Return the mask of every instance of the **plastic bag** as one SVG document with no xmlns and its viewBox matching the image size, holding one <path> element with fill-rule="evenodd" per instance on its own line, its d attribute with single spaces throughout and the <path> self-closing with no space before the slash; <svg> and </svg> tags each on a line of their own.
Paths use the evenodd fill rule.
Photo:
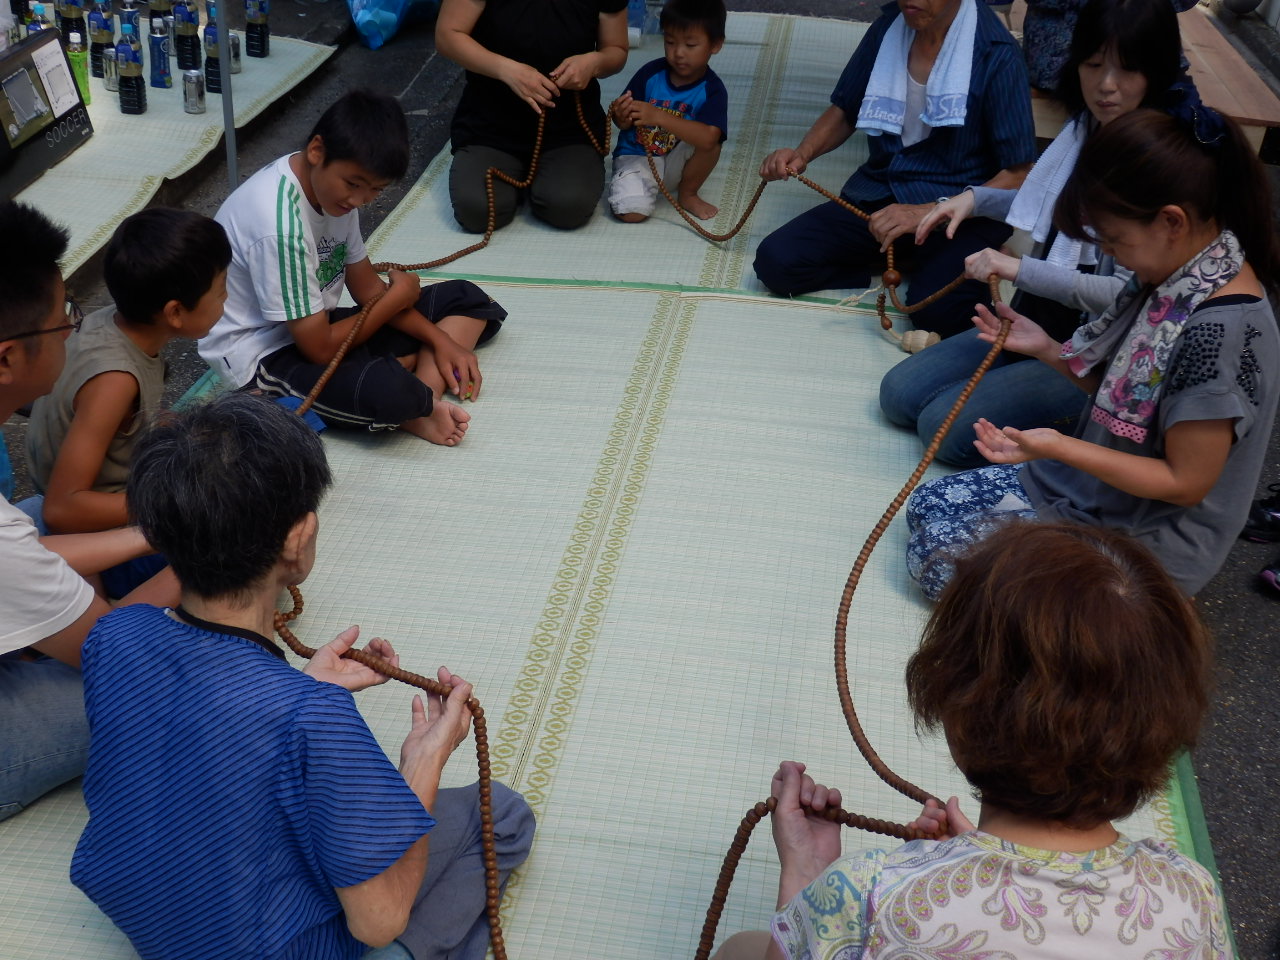
<svg viewBox="0 0 1280 960">
<path fill-rule="evenodd" d="M 371 49 L 377 49 L 393 37 L 403 22 L 433 19 L 438 13 L 440 0 L 347 0 L 354 24 L 363 43 Z"/>
</svg>

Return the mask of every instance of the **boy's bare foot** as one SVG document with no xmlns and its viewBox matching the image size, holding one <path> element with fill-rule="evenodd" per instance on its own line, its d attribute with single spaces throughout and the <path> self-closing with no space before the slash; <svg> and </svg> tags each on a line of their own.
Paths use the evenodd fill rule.
<svg viewBox="0 0 1280 960">
<path fill-rule="evenodd" d="M 615 214 L 616 218 L 622 222 L 633 223 L 637 223 L 642 222 L 648 219 L 647 215 L 632 212 L 634 213 L 627 213 Z"/>
<path fill-rule="evenodd" d="M 471 414 L 454 404 L 443 400 L 436 400 L 431 413 L 425 417 L 407 422 L 404 426 L 408 431 L 432 443 L 449 446 L 453 446 L 461 441 L 468 428 Z"/>
<path fill-rule="evenodd" d="M 680 195 L 678 199 L 685 210 L 697 218 L 705 220 L 710 219 L 718 214 L 718 207 L 704 200 L 697 193 L 689 195 Z"/>
</svg>

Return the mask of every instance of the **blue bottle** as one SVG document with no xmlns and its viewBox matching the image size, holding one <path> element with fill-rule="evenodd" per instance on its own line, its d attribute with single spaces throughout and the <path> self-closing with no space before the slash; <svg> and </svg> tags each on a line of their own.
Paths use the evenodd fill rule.
<svg viewBox="0 0 1280 960">
<path fill-rule="evenodd" d="M 249 57 L 264 58 L 269 55 L 270 45 L 270 33 L 268 21 L 269 7 L 269 0 L 245 0 L 246 18 L 246 52 Z"/>
<path fill-rule="evenodd" d="M 141 45 L 131 24 L 122 23 L 120 40 L 116 48 L 119 76 L 120 111 L 125 114 L 142 114 L 147 110 L 146 85 L 143 75 L 143 62 Z"/>
<path fill-rule="evenodd" d="M 176 53 L 178 70 L 184 71 L 201 68 L 201 43 L 199 35 L 199 11 L 195 0 L 175 0 L 172 9 L 174 20 L 173 36 L 169 39 Z"/>
<path fill-rule="evenodd" d="M 167 27 L 163 16 L 152 16 L 149 40 L 150 70 L 150 86 L 160 88 L 171 88 L 173 84 L 169 63 Z"/>
<path fill-rule="evenodd" d="M 121 26 L 128 24 L 133 27 L 133 31 L 135 38 L 140 38 L 140 11 L 133 0 L 123 0 L 120 11 L 119 16 Z"/>
<path fill-rule="evenodd" d="M 43 3 L 35 3 L 32 8 L 32 12 L 31 17 L 26 26 L 26 34 L 29 36 L 35 34 L 41 30 L 50 29 L 52 25 L 45 15 L 45 9 Z"/>
<path fill-rule="evenodd" d="M 204 31 L 205 77 L 206 93 L 222 94 L 220 56 L 218 46 L 218 32 L 216 3 L 212 0 L 207 0 L 206 7 L 208 19 Z"/>
<path fill-rule="evenodd" d="M 103 77 L 102 55 L 104 50 L 115 45 L 115 19 L 110 0 L 94 0 L 88 16 L 88 32 L 90 40 L 89 53 L 89 64 L 91 76 L 99 78 Z"/>
</svg>

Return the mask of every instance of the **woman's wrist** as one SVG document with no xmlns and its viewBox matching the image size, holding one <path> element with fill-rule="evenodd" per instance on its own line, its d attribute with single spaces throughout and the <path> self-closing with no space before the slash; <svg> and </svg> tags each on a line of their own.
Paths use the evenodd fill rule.
<svg viewBox="0 0 1280 960">
<path fill-rule="evenodd" d="M 1065 370 L 1068 366 L 1062 357 L 1062 345 L 1046 335 L 1046 342 L 1031 355 L 1042 362 L 1052 366 L 1061 365 Z"/>
<path fill-rule="evenodd" d="M 780 874 L 777 903 L 776 909 L 780 910 L 793 900 L 797 895 L 821 875 L 821 870 L 811 875 L 809 871 L 790 869 L 784 865 Z"/>
</svg>

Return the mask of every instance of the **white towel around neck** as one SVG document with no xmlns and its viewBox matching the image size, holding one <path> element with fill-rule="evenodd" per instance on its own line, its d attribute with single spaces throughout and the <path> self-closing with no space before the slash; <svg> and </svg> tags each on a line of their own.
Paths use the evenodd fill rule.
<svg viewBox="0 0 1280 960">
<path fill-rule="evenodd" d="M 1052 229 L 1054 208 L 1058 198 L 1073 170 L 1083 144 L 1089 134 L 1087 118 L 1081 117 L 1065 125 L 1035 164 L 1017 193 L 1009 209 L 1006 222 L 1015 228 L 1028 231 L 1036 242 L 1043 243 Z M 1081 265 L 1097 264 L 1097 245 L 1078 241 L 1059 233 L 1044 258 L 1047 262 L 1074 269 Z"/>
<path fill-rule="evenodd" d="M 961 0 L 960 6 L 948 30 L 926 83 L 925 107 L 920 119 L 929 127 L 963 126 L 965 122 L 978 17 L 977 0 Z M 901 135 L 905 116 L 909 53 L 916 31 L 906 26 L 905 17 L 900 13 L 890 25 L 884 36 L 869 78 L 865 95 L 859 110 L 856 128 L 874 136 L 886 133 Z"/>
</svg>

